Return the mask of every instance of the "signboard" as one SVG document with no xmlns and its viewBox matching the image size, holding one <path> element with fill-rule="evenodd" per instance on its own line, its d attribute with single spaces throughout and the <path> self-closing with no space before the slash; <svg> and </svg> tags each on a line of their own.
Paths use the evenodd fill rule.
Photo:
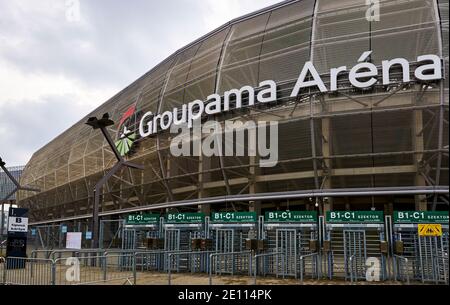
<svg viewBox="0 0 450 305">
<path fill-rule="evenodd" d="M 6 257 L 26 257 L 27 242 L 28 224 L 28 209 L 18 208 L 10 208 L 8 216 L 8 231 L 6 251 Z M 21 269 L 25 268 L 25 260 L 22 260 L 16 264 L 17 263 L 9 263 L 8 261 L 7 268 L 10 269 Z"/>
<path fill-rule="evenodd" d="M 36 235 L 36 229 L 34 228 L 32 229 L 31 230 L 31 235 L 34 236 Z"/>
<path fill-rule="evenodd" d="M 81 249 L 82 232 L 68 232 L 66 236 L 66 248 L 69 249 Z"/>
<path fill-rule="evenodd" d="M 171 213 L 166 215 L 166 222 L 169 223 L 203 223 L 205 218 L 205 214 L 203 213 Z"/>
<path fill-rule="evenodd" d="M 317 212 L 315 211 L 271 211 L 265 213 L 265 222 L 302 222 L 304 223 L 317 222 Z"/>
<path fill-rule="evenodd" d="M 85 236 L 86 240 L 91 240 L 92 238 L 92 232 L 88 231 L 86 231 Z"/>
<path fill-rule="evenodd" d="M 449 224 L 449 211 L 394 211 L 393 218 L 394 223 L 438 223 Z"/>
<path fill-rule="evenodd" d="M 63 233 L 67 233 L 68 229 L 66 225 L 62 225 L 64 226 L 61 226 L 61 232 Z"/>
<path fill-rule="evenodd" d="M 155 224 L 159 223 L 160 218 L 160 214 L 146 213 L 142 213 L 144 214 L 129 214 L 125 220 L 125 224 L 128 225 L 140 225 Z"/>
<path fill-rule="evenodd" d="M 442 236 L 442 225 L 440 224 L 418 224 L 418 232 L 419 236 Z"/>
<path fill-rule="evenodd" d="M 28 217 L 23 217 L 9 216 L 8 223 L 8 232 L 22 232 L 27 233 L 28 231 Z"/>
<path fill-rule="evenodd" d="M 221 222 L 256 222 L 257 220 L 257 216 L 256 212 L 213 212 L 211 215 L 211 221 L 220 223 Z"/>
<path fill-rule="evenodd" d="M 383 211 L 326 211 L 326 222 L 329 223 L 383 223 Z"/>
</svg>

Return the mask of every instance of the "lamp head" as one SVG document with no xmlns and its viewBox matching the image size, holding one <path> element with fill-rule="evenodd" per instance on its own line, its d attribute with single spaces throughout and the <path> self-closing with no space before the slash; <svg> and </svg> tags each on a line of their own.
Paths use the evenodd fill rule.
<svg viewBox="0 0 450 305">
<path fill-rule="evenodd" d="M 108 113 L 104 113 L 101 119 L 97 119 L 97 117 L 90 117 L 86 123 L 88 125 L 94 128 L 94 129 L 98 129 L 102 127 L 106 127 L 109 126 L 114 125 L 114 121 L 111 120 Z"/>
<path fill-rule="evenodd" d="M 0 166 L 5 166 L 6 163 L 3 161 L 1 157 L 0 158 Z"/>
</svg>

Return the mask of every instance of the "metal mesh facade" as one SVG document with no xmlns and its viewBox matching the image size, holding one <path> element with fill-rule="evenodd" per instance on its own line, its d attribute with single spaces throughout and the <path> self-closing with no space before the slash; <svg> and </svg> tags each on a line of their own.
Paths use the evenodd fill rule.
<svg viewBox="0 0 450 305">
<path fill-rule="evenodd" d="M 34 154 L 24 171 L 21 183 L 41 188 L 41 193 L 19 192 L 20 205 L 30 208 L 33 221 L 68 218 L 92 214 L 93 187 L 116 160 L 100 133 L 85 125 L 87 118 L 108 112 L 116 124 L 109 129 L 111 134 L 116 134 L 121 116 L 137 100 L 137 110 L 160 113 L 215 93 L 222 94 L 227 90 L 248 85 L 257 87 L 260 81 L 272 79 L 278 83 L 278 101 L 261 109 L 247 109 L 221 115 L 218 120 L 236 118 L 279 122 L 279 163 L 273 168 L 260 168 L 253 157 L 172 157 L 168 147 L 171 135 L 166 132 L 140 141 L 128 159 L 145 166 L 144 172 L 125 169 L 110 180 L 103 189 L 101 212 L 107 212 L 161 203 L 229 195 L 323 189 L 417 186 L 448 186 L 448 80 L 426 84 L 415 82 L 385 86 L 378 84 L 369 90 L 356 90 L 343 82 L 334 94 L 310 94 L 293 99 L 289 97 L 304 62 L 311 60 L 326 80 L 330 67 L 353 66 L 364 51 L 373 50 L 372 61 L 378 67 L 383 59 L 402 57 L 414 63 L 418 55 L 435 54 L 444 58 L 446 75 L 448 77 L 448 1 L 422 0 L 407 0 L 381 1 L 381 21 L 368 21 L 366 0 L 304 0 L 286 2 L 232 21 L 174 54 Z M 419 200 L 414 195 L 401 198 L 400 204 Z M 392 203 L 392 198 L 376 198 L 383 203 Z M 348 203 L 349 198 L 335 201 L 335 205 Z M 425 203 L 432 199 L 424 197 Z"/>
</svg>

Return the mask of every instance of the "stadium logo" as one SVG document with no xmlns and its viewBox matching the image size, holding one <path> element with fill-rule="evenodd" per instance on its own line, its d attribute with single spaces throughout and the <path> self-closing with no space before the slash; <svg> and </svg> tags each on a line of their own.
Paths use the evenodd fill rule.
<svg viewBox="0 0 450 305">
<path fill-rule="evenodd" d="M 115 144 L 116 147 L 121 156 L 129 155 L 132 151 L 133 146 L 137 138 L 137 135 L 135 131 L 134 132 L 137 119 L 136 105 L 131 105 L 128 109 L 122 116 L 119 122 L 119 124 Z"/>
</svg>

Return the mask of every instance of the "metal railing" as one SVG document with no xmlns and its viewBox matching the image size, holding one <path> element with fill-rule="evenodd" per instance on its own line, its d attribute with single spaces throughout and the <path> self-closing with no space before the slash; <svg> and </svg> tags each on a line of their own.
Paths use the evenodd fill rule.
<svg viewBox="0 0 450 305">
<path fill-rule="evenodd" d="M 285 276 L 285 253 L 281 252 L 272 252 L 270 253 L 258 254 L 254 256 L 255 267 L 254 270 L 254 285 L 256 285 L 257 281 L 258 258 L 263 257 L 273 256 L 280 255 L 282 256 L 282 269 L 283 279 Z M 275 269 L 278 270 L 278 269 L 279 268 Z"/>
<path fill-rule="evenodd" d="M 128 253 L 117 255 L 102 255 L 98 256 L 58 258 L 55 260 L 51 259 L 12 257 L 4 258 L 0 258 L 1 283 L 12 285 L 84 285 L 104 282 L 118 282 L 123 283 L 136 284 L 136 268 L 135 259 L 136 257 L 134 253 Z M 124 266 L 123 261 L 125 259 L 131 263 Z M 93 259 L 97 262 L 94 266 L 90 265 Z"/>
<path fill-rule="evenodd" d="M 47 259 L 40 259 L 20 257 L 8 257 L 4 259 L 2 274 L 3 284 L 12 285 L 53 285 L 53 277 L 52 272 L 54 261 Z"/>
<path fill-rule="evenodd" d="M 394 261 L 393 259 L 394 265 L 394 280 L 397 281 L 401 279 L 399 278 L 404 278 L 404 279 L 408 285 L 410 284 L 409 269 L 409 262 L 408 258 L 398 255 L 394 255 Z"/>
<path fill-rule="evenodd" d="M 209 266 L 208 270 L 209 280 L 209 285 L 212 285 L 212 281 L 213 267 L 214 258 L 224 257 L 231 256 L 233 260 L 235 255 L 249 254 L 249 273 L 251 276 L 252 266 L 252 251 L 240 251 L 238 252 L 234 252 L 218 253 L 214 253 L 209 255 Z M 215 270 L 217 274 L 217 266 Z M 216 261 L 217 263 L 217 258 Z"/>
<path fill-rule="evenodd" d="M 357 278 L 358 277 L 354 276 L 354 265 L 353 263 L 356 256 L 355 255 L 351 255 L 349 259 L 350 269 L 350 276 L 351 282 L 353 285 L 354 279 L 355 277 L 356 279 L 357 281 Z"/>
<path fill-rule="evenodd" d="M 204 260 L 206 271 L 208 271 L 208 253 L 212 253 L 217 251 L 186 251 L 184 252 L 174 252 L 168 253 L 168 260 L 167 264 L 168 264 L 167 268 L 168 276 L 168 285 L 171 285 L 172 267 L 171 265 L 172 261 L 172 257 L 180 256 L 183 255 L 187 255 L 190 262 L 192 262 L 192 259 L 194 255 L 198 255 L 205 256 L 206 260 Z"/>
<path fill-rule="evenodd" d="M 315 258 L 315 262 L 313 264 L 313 260 L 311 263 L 311 267 L 316 269 L 312 272 L 312 277 L 314 277 L 314 272 L 317 276 L 317 280 L 318 279 L 320 278 L 320 274 L 319 270 L 321 269 L 320 263 L 318 257 L 318 253 L 313 253 L 309 254 L 300 256 L 299 260 L 300 264 L 300 282 L 303 283 L 304 279 L 304 270 L 305 272 L 304 264 L 305 258 L 307 258 L 311 257 L 311 259 Z"/>
</svg>

